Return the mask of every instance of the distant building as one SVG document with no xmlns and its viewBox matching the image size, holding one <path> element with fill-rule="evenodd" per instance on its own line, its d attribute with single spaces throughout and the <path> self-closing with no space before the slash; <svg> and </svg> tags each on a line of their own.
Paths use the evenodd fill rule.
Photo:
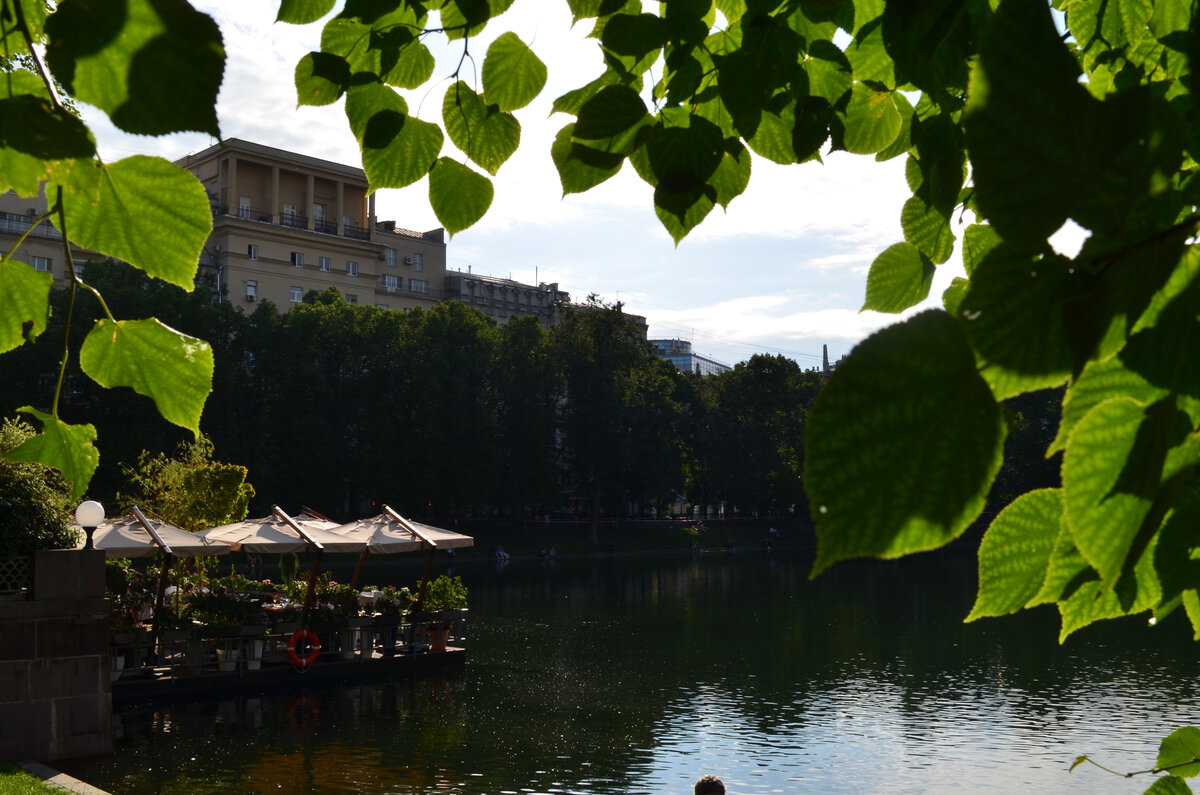
<svg viewBox="0 0 1200 795">
<path fill-rule="evenodd" d="M 237 139 L 229 139 L 176 162 L 196 175 L 208 194 L 215 222 L 199 264 L 216 269 L 219 283 L 231 301 L 252 312 L 255 302 L 271 299 L 282 312 L 303 300 L 304 293 L 334 286 L 351 302 L 398 309 L 429 308 L 443 298 L 446 252 L 444 229 L 421 232 L 398 229 L 393 221 L 376 222 L 374 197 L 362 169 Z"/>
<path fill-rule="evenodd" d="M 658 339 L 649 341 L 655 348 L 660 358 L 671 361 L 680 371 L 705 375 L 713 375 L 728 371 L 731 367 L 708 357 L 693 352 L 691 342 L 677 339 Z"/>
<path fill-rule="evenodd" d="M 0 196 L 0 254 L 11 255 L 14 260 L 25 262 L 36 270 L 53 276 L 56 288 L 67 285 L 67 276 L 61 232 L 47 220 L 35 224 L 39 217 L 44 214 L 48 206 L 44 195 L 24 199 L 11 190 Z M 76 271 L 81 272 L 87 261 L 98 261 L 104 258 L 100 255 L 71 244 L 71 257 Z M 17 240 L 28 231 L 28 235 L 20 246 L 16 246 Z"/>
<path fill-rule="evenodd" d="M 525 284 L 508 279 L 451 271 L 445 277 L 445 300 L 456 300 L 473 307 L 501 324 L 512 318 L 532 315 L 539 318 L 544 328 L 549 328 L 558 320 L 560 307 L 570 301 L 569 293 L 559 290 L 557 283 L 540 283 L 536 286 Z"/>
</svg>

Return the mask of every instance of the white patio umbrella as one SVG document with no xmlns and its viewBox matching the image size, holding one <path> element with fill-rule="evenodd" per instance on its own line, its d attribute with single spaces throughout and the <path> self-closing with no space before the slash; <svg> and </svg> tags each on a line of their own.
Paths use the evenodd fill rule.
<svg viewBox="0 0 1200 795">
<path fill-rule="evenodd" d="M 262 554 L 270 553 L 274 554 L 305 551 L 310 545 L 318 551 L 339 552 L 362 552 L 367 542 L 330 532 L 339 525 L 335 522 L 306 513 L 291 517 L 276 506 L 272 514 L 261 518 L 245 520 L 204 530 L 196 534 L 210 540 L 228 544 L 231 549 Z"/>
<path fill-rule="evenodd" d="M 135 558 L 152 557 L 161 552 L 179 557 L 197 557 L 229 554 L 230 548 L 228 544 L 204 538 L 172 525 L 145 517 L 135 506 L 130 513 L 122 517 L 106 520 L 97 527 L 93 536 L 93 547 L 105 551 L 107 558 Z M 86 542 L 81 539 L 76 548 L 81 550 Z"/>
<path fill-rule="evenodd" d="M 435 550 L 468 547 L 474 545 L 472 537 L 409 520 L 385 504 L 382 513 L 377 516 L 342 525 L 332 531 L 350 537 L 361 538 L 367 543 L 366 550 L 361 554 L 350 584 L 356 586 L 367 551 L 376 554 L 390 554 L 424 549 L 430 553 L 421 585 L 422 595 L 428 576 Z"/>
</svg>

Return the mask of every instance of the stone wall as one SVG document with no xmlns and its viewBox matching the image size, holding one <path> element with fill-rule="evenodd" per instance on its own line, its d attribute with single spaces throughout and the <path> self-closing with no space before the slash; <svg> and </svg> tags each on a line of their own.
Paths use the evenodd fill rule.
<svg viewBox="0 0 1200 795">
<path fill-rule="evenodd" d="M 0 601 L 0 734 L 0 759 L 48 761 L 113 752 L 113 732 L 108 629 L 108 607 L 104 592 L 104 552 L 97 550 L 59 550 L 34 552 L 27 599 L 19 601 Z"/>
</svg>

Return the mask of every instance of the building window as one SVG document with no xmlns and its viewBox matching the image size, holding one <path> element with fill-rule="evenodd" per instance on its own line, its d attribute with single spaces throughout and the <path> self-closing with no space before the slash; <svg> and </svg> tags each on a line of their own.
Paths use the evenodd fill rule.
<svg viewBox="0 0 1200 795">
<path fill-rule="evenodd" d="M 383 287 L 388 292 L 394 292 L 399 289 L 401 285 L 401 281 L 399 277 L 392 275 L 384 275 L 382 278 Z"/>
<path fill-rule="evenodd" d="M 346 297 L 347 301 L 351 304 L 358 304 L 358 296 L 354 294 L 347 294 Z"/>
<path fill-rule="evenodd" d="M 35 270 L 44 273 L 52 273 L 52 260 L 49 258 L 37 256 L 32 256 L 32 263 Z"/>
<path fill-rule="evenodd" d="M 385 258 L 387 266 L 394 267 L 397 265 L 397 251 L 393 248 L 385 248 Z"/>
<path fill-rule="evenodd" d="M 428 281 L 420 279 L 410 279 L 409 285 L 409 291 L 417 293 L 428 294 L 429 291 L 428 286 Z"/>
<path fill-rule="evenodd" d="M 254 244 L 249 244 L 247 248 L 247 255 L 250 260 L 258 260 L 258 246 Z"/>
<path fill-rule="evenodd" d="M 423 271 L 423 255 L 420 253 L 414 253 L 409 258 L 415 271 Z"/>
<path fill-rule="evenodd" d="M 319 266 L 321 271 L 326 272 L 330 272 L 331 268 L 331 260 L 329 257 L 321 256 L 319 259 Z"/>
<path fill-rule="evenodd" d="M 384 309 L 388 309 L 389 305 L 381 303 L 377 303 L 374 305 L 378 308 Z"/>
<path fill-rule="evenodd" d="M 301 252 L 291 252 L 291 261 L 292 265 L 298 268 L 302 268 L 304 264 L 303 253 Z"/>
<path fill-rule="evenodd" d="M 84 271 L 85 265 L 81 264 L 75 264 L 73 267 L 76 276 L 82 278 Z"/>
<path fill-rule="evenodd" d="M 289 300 L 293 303 L 301 302 L 303 298 L 302 288 L 298 286 L 290 286 L 289 291 Z"/>
<path fill-rule="evenodd" d="M 346 261 L 346 274 L 350 276 L 358 276 L 358 263 L 353 261 Z"/>
<path fill-rule="evenodd" d="M 251 201 L 249 196 L 240 196 L 239 201 L 238 214 L 241 219 L 249 219 L 251 214 Z"/>
<path fill-rule="evenodd" d="M 296 210 L 294 205 L 285 204 L 283 214 L 283 223 L 290 226 L 294 225 L 296 218 Z"/>
<path fill-rule="evenodd" d="M 257 285 L 257 280 L 247 280 L 246 285 L 246 301 L 254 301 L 258 298 Z"/>
</svg>

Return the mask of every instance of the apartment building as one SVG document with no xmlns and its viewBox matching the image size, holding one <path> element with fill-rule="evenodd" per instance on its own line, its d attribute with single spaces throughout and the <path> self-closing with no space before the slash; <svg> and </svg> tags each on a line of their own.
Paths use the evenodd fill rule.
<svg viewBox="0 0 1200 795">
<path fill-rule="evenodd" d="M 650 341 L 660 358 L 670 361 L 682 372 L 703 375 L 710 375 L 717 374 L 730 370 L 730 366 L 694 352 L 690 341 L 675 339 L 655 339 Z"/>
<path fill-rule="evenodd" d="M 47 203 L 44 197 L 22 198 L 12 191 L 6 191 L 0 198 L 0 253 L 7 254 L 11 252 L 13 259 L 30 264 L 35 270 L 53 275 L 56 287 L 66 285 L 67 265 L 61 232 L 47 220 L 37 222 L 46 211 Z M 72 262 L 77 271 L 81 271 L 86 261 L 102 259 L 98 254 L 78 247 L 72 244 L 70 248 Z M 28 235 L 21 245 L 17 247 L 17 241 L 28 231 Z"/>
<path fill-rule="evenodd" d="M 539 318 L 544 328 L 548 328 L 558 321 L 561 306 L 569 303 L 570 297 L 567 292 L 559 290 L 557 283 L 540 283 L 536 286 L 525 284 L 508 279 L 451 271 L 445 277 L 445 299 L 459 301 L 475 308 L 500 324 L 512 318 L 534 315 Z"/>
<path fill-rule="evenodd" d="M 445 296 L 446 248 L 444 229 L 418 232 L 398 228 L 394 221 L 378 222 L 366 175 L 361 169 L 232 138 L 175 162 L 198 176 L 210 198 L 215 226 L 202 254 L 200 266 L 213 268 L 228 299 L 253 312 L 255 302 L 271 300 L 282 312 L 301 301 L 307 291 L 336 287 L 349 301 L 392 309 L 429 308 Z"/>
</svg>

